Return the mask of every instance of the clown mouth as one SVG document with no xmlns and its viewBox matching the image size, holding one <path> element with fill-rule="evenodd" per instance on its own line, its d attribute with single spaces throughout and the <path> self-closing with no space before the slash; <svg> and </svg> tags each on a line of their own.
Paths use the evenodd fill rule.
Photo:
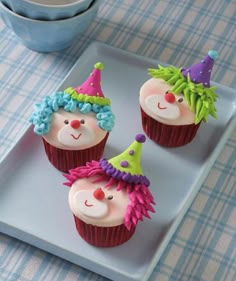
<svg viewBox="0 0 236 281">
<path fill-rule="evenodd" d="M 162 110 L 166 109 L 168 107 L 161 107 L 160 102 L 158 102 L 157 107 Z"/>
<path fill-rule="evenodd" d="M 93 205 L 92 204 L 88 204 L 88 200 L 85 200 L 84 205 L 88 207 L 92 207 Z"/>
<path fill-rule="evenodd" d="M 80 133 L 77 137 L 72 134 L 69 134 L 76 140 L 78 140 L 82 134 Z"/>
</svg>

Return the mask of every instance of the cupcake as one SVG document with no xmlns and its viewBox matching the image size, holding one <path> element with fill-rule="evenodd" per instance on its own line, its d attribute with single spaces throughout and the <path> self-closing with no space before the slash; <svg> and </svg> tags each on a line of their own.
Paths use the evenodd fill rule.
<svg viewBox="0 0 236 281">
<path fill-rule="evenodd" d="M 114 125 L 114 115 L 111 110 L 109 98 L 105 98 L 100 85 L 101 75 L 101 71 L 103 68 L 103 63 L 95 63 L 93 71 L 85 82 L 81 85 L 75 88 L 70 87 L 61 92 L 57 92 L 50 96 L 46 96 L 41 103 L 35 104 L 35 110 L 31 116 L 30 121 L 34 126 L 34 132 L 42 137 L 45 151 L 49 160 L 54 167 L 63 172 L 65 172 L 76 167 L 85 165 L 87 161 L 95 160 L 99 160 L 102 156 L 108 136 Z"/>
<path fill-rule="evenodd" d="M 88 162 L 85 166 L 76 168 L 69 171 L 69 174 L 64 175 L 68 181 L 64 184 L 70 187 L 69 196 L 69 205 L 73 214 L 76 228 L 80 236 L 87 242 L 92 245 L 99 247 L 113 247 L 121 244 L 129 240 L 134 234 L 138 221 L 145 217 L 150 218 L 148 212 L 154 212 L 153 205 L 155 202 L 149 190 L 149 179 L 143 174 L 141 166 L 141 151 L 142 143 L 145 142 L 145 136 L 140 134 L 136 136 L 135 141 L 123 152 L 119 155 L 109 160 L 105 159 Z"/>
<path fill-rule="evenodd" d="M 209 114 L 214 118 L 217 118 L 215 105 L 217 96 L 215 92 L 216 88 L 210 86 L 210 77 L 214 62 L 218 57 L 218 52 L 211 50 L 208 54 L 202 61 L 187 68 L 179 68 L 172 66 L 165 67 L 158 64 L 158 69 L 149 69 L 148 72 L 152 78 L 145 82 L 140 89 L 139 98 L 141 113 L 141 117 L 143 129 L 149 138 L 159 145 L 167 147 L 176 147 L 184 145 L 192 141 L 194 138 L 202 121 L 207 123 Z"/>
</svg>

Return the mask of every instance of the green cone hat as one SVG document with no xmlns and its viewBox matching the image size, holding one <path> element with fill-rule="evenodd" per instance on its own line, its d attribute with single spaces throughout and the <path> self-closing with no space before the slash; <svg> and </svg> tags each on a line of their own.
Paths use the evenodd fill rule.
<svg viewBox="0 0 236 281">
<path fill-rule="evenodd" d="M 150 182 L 143 173 L 141 165 L 141 161 L 142 143 L 146 142 L 146 138 L 143 134 L 139 134 L 135 136 L 135 141 L 124 151 L 120 154 L 114 157 L 109 160 L 104 159 L 100 160 L 100 167 L 104 170 L 106 174 L 118 180 L 122 180 L 128 183 L 139 184 L 143 184 L 149 186 Z"/>
</svg>

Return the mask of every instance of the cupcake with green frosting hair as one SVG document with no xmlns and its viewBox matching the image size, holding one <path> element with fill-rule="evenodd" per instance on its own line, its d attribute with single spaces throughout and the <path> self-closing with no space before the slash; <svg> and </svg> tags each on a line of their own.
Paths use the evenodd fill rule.
<svg viewBox="0 0 236 281">
<path fill-rule="evenodd" d="M 70 87 L 61 92 L 57 92 L 49 96 L 44 97 L 43 101 L 35 105 L 35 109 L 30 118 L 30 122 L 33 124 L 34 132 L 42 138 L 46 154 L 49 160 L 54 167 L 61 171 L 66 172 L 70 169 L 85 165 L 87 161 L 98 160 L 102 157 L 106 142 L 109 135 L 114 126 L 114 115 L 111 109 L 111 101 L 104 96 L 100 83 L 101 79 L 101 72 L 104 67 L 102 63 L 99 62 L 94 65 L 94 69 L 86 81 L 76 88 Z"/>
<path fill-rule="evenodd" d="M 145 82 L 141 87 L 139 97 L 141 112 L 142 123 L 143 129 L 149 138 L 161 146 L 174 147 L 185 145 L 193 140 L 197 132 L 201 122 L 208 122 L 209 115 L 214 118 L 217 118 L 217 111 L 215 106 L 217 99 L 216 88 L 210 85 L 210 78 L 214 62 L 218 57 L 218 52 L 211 50 L 203 60 L 187 68 L 179 68 L 172 66 L 164 66 L 158 65 L 158 69 L 149 69 L 148 72 L 152 78 Z"/>
</svg>

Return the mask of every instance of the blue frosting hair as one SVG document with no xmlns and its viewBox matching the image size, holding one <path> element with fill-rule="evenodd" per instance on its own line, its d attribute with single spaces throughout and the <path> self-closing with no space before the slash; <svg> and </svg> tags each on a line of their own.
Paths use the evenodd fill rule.
<svg viewBox="0 0 236 281">
<path fill-rule="evenodd" d="M 103 105 L 93 104 L 85 102 L 80 102 L 74 99 L 68 94 L 64 92 L 56 92 L 51 96 L 45 96 L 42 102 L 35 105 L 35 110 L 32 114 L 29 120 L 34 126 L 34 132 L 39 135 L 43 135 L 49 132 L 53 113 L 58 111 L 60 107 L 61 108 L 68 112 L 75 112 L 78 108 L 81 113 L 87 114 L 85 113 L 93 112 L 96 114 L 97 122 L 98 126 L 102 129 L 106 131 L 110 132 L 114 126 L 114 120 L 115 118 L 113 114 L 109 105 Z"/>
</svg>

